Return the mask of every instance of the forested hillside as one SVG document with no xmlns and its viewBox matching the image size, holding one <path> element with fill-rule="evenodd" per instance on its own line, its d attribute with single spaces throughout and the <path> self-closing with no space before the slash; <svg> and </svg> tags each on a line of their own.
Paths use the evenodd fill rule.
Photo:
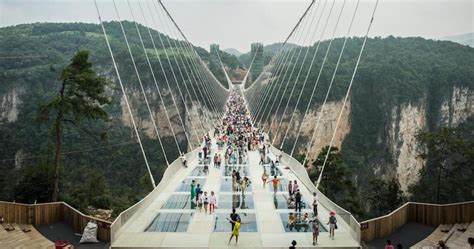
<svg viewBox="0 0 474 249">
<path fill-rule="evenodd" d="M 99 74 L 115 81 L 116 77 L 100 25 L 75 23 L 39 23 L 0 28 L 2 58 L 0 60 L 0 145 L 0 199 L 31 203 L 35 201 L 41 202 L 49 199 L 51 187 L 51 166 L 53 158 L 53 133 L 50 125 L 36 122 L 39 105 L 44 103 L 57 93 L 59 78 L 64 67 L 78 50 L 88 50 L 94 67 Z M 112 104 L 107 108 L 110 118 L 109 122 L 100 121 L 84 122 L 80 130 L 72 125 L 66 126 L 64 141 L 63 168 L 61 175 L 60 198 L 83 210 L 89 205 L 101 208 L 112 208 L 117 212 L 129 206 L 149 192 L 151 186 L 137 141 L 131 128 L 129 116 L 123 105 L 123 95 L 118 85 L 113 85 L 109 93 L 112 98 Z M 158 183 L 166 166 L 159 149 L 141 93 L 121 29 L 117 21 L 105 24 L 122 79 L 131 99 L 131 103 L 144 143 L 154 177 Z M 177 158 L 177 150 L 162 112 L 163 108 L 158 97 L 134 23 L 123 22 L 144 85 L 151 105 L 156 115 L 169 159 Z M 170 64 L 178 72 L 176 62 L 180 56 L 190 56 L 185 51 L 174 48 L 168 49 L 171 64 L 163 63 L 164 70 L 161 70 L 149 36 L 142 36 L 160 88 L 167 89 L 163 72 L 170 73 Z M 171 108 L 171 93 L 177 98 L 176 82 L 171 81 L 172 92 L 163 89 L 164 101 L 168 107 L 182 149 L 186 150 L 186 143 L 180 124 L 177 120 L 177 112 Z M 163 62 L 167 62 L 163 44 L 155 41 L 159 55 Z M 209 59 L 209 53 L 201 48 L 195 47 L 200 55 L 206 63 Z M 200 98 L 197 103 L 202 103 L 201 113 L 206 112 L 204 99 Z M 165 47 L 170 47 L 165 36 L 161 34 Z M 146 27 L 140 26 L 141 34 L 147 34 Z M 157 32 L 153 31 L 154 40 L 159 41 Z M 181 114 L 185 115 L 183 106 L 178 106 Z M 176 40 L 170 39 L 171 46 L 175 45 Z M 100 133 L 107 130 L 106 139 Z"/>
</svg>

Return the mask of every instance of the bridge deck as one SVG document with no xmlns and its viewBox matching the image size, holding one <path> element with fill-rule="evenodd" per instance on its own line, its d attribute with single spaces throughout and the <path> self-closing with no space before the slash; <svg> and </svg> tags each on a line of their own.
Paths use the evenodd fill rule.
<svg viewBox="0 0 474 249">
<path fill-rule="evenodd" d="M 284 207 L 276 209 L 271 184 L 263 187 L 261 176 L 264 168 L 259 163 L 259 151 L 250 151 L 249 156 L 249 163 L 241 165 L 249 171 L 248 175 L 252 183 L 245 195 L 245 200 L 240 195 L 229 197 L 239 193 L 222 186 L 230 183 L 231 177 L 224 176 L 224 170 L 232 170 L 223 165 L 219 168 L 214 168 L 211 162 L 208 174 L 203 176 L 189 176 L 200 174 L 198 158 L 188 158 L 190 167 L 179 169 L 170 182 L 157 196 L 150 204 L 141 208 L 122 226 L 116 239 L 112 243 L 112 248 L 176 247 L 187 248 L 221 248 L 225 247 L 254 248 L 288 248 L 292 240 L 296 240 L 299 247 L 305 247 L 312 246 L 312 232 L 294 231 L 286 232 L 284 223 L 289 212 L 295 212 Z M 187 195 L 191 191 L 177 192 L 177 189 L 190 184 L 182 181 L 195 179 L 199 182 L 205 181 L 202 187 L 203 191 L 214 191 L 217 196 L 218 208 L 214 214 L 208 214 L 192 209 L 189 196 L 178 198 L 182 195 Z M 353 239 L 350 234 L 348 225 L 338 217 L 338 227 L 334 241 L 329 238 L 326 225 L 322 224 L 319 239 L 319 247 L 338 248 L 359 248 L 359 242 Z M 233 241 L 229 247 L 227 243 L 231 232 L 230 224 L 225 219 L 231 212 L 230 200 L 236 205 L 242 207 L 237 209 L 244 223 L 242 227 L 237 247 Z M 280 165 L 277 170 L 281 171 L 282 186 L 284 190 L 277 193 L 277 199 L 283 200 L 287 194 L 285 180 L 298 180 L 290 170 Z M 329 210 L 320 205 L 318 210 L 321 223 L 327 223 Z M 299 184 L 303 195 L 304 202 L 311 203 L 312 195 L 303 184 Z M 161 220 L 155 225 L 150 225 L 158 215 L 161 215 Z M 213 139 L 212 155 L 219 150 Z M 158 232 L 149 230 L 169 230 L 178 232 Z M 306 209 L 301 211 L 312 214 L 310 209 Z M 166 214 L 174 214 L 166 217 Z"/>
</svg>

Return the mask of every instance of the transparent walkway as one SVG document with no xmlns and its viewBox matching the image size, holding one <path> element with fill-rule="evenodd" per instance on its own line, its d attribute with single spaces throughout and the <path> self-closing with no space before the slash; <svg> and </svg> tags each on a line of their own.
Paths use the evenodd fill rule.
<svg viewBox="0 0 474 249">
<path fill-rule="evenodd" d="M 260 156 L 259 151 L 250 151 L 247 157 L 248 161 L 226 166 L 215 167 L 212 161 L 207 168 L 199 161 L 196 151 L 188 156 L 188 168 L 174 165 L 173 172 L 169 179 L 165 179 L 166 185 L 159 186 L 139 205 L 123 213 L 126 218 L 121 217 L 118 225 L 113 225 L 112 233 L 112 248 L 174 247 L 185 248 L 224 248 L 228 247 L 249 248 L 288 248 L 292 240 L 296 240 L 299 248 L 312 247 L 312 232 L 310 226 L 289 227 L 287 223 L 288 215 L 295 211 L 287 208 L 286 201 L 288 197 L 288 181 L 297 180 L 305 205 L 301 212 L 311 214 L 312 193 L 296 176 L 292 170 L 286 165 L 259 164 Z M 342 218 L 338 217 L 338 227 L 335 240 L 331 240 L 327 231 L 327 223 L 329 216 L 329 210 L 324 207 L 324 203 L 319 203 L 318 208 L 320 223 L 319 248 L 359 248 L 359 243 L 351 234 L 349 225 L 345 223 Z M 201 185 L 202 191 L 214 191 L 217 197 L 218 208 L 212 215 L 196 209 L 195 203 L 191 201 L 191 180 Z M 232 208 L 236 208 L 243 222 L 240 233 L 238 245 L 232 243 L 227 245 L 231 232 L 231 224 L 226 219 L 230 215 Z M 247 176 L 252 184 L 242 193 L 232 185 L 232 170 L 238 171 L 241 177 Z M 279 192 L 274 195 L 271 183 L 264 186 L 260 178 L 265 168 L 272 179 L 275 174 L 280 180 Z M 224 154 L 223 150 L 219 150 L 213 138 L 210 154 L 211 158 L 216 153 Z M 275 155 L 270 152 L 269 157 L 275 161 Z"/>
</svg>

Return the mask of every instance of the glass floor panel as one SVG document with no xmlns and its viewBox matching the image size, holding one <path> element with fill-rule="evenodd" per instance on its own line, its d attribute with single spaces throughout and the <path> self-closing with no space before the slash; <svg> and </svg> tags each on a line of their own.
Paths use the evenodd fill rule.
<svg viewBox="0 0 474 249">
<path fill-rule="evenodd" d="M 206 179 L 204 178 L 187 178 L 183 180 L 178 187 L 177 186 L 176 192 L 190 192 L 191 190 L 191 184 L 192 180 L 196 180 L 195 181 L 197 187 L 197 184 L 201 184 L 201 189 L 205 183 Z"/>
<path fill-rule="evenodd" d="M 206 171 L 205 171 L 203 166 L 198 166 L 194 168 L 191 172 L 189 176 L 205 176 L 207 175 Z"/>
<path fill-rule="evenodd" d="M 231 178 L 233 170 L 235 170 L 239 172 L 241 177 L 249 176 L 250 174 L 248 166 L 226 166 L 225 168 L 224 166 L 223 176 L 230 176 Z"/>
<path fill-rule="evenodd" d="M 281 192 L 288 193 L 288 184 L 289 184 L 287 179 L 285 178 L 278 178 L 280 179 L 278 188 L 278 192 Z M 272 183 L 272 179 L 274 178 L 269 178 L 268 181 L 269 182 L 268 185 L 269 186 L 268 190 L 272 192 L 274 191 Z"/>
<path fill-rule="evenodd" d="M 194 209 L 197 207 L 196 206 L 195 202 L 191 201 L 191 199 L 190 194 L 172 194 L 168 199 L 163 206 L 162 209 Z"/>
<path fill-rule="evenodd" d="M 221 182 L 221 186 L 220 191 L 223 192 L 240 192 L 240 190 L 235 188 L 234 187 L 232 183 L 232 178 L 222 178 Z M 246 188 L 245 192 L 251 192 L 252 190 L 252 184 L 251 184 Z"/>
<path fill-rule="evenodd" d="M 231 232 L 232 230 L 231 223 L 225 218 L 230 218 L 230 213 L 216 213 L 214 227 L 214 232 Z M 241 226 L 240 232 L 257 232 L 257 225 L 256 218 L 255 214 L 241 213 L 237 212 L 239 215 L 243 223 Z"/>
<path fill-rule="evenodd" d="M 289 195 L 285 193 L 286 194 L 278 194 L 273 196 L 274 198 L 273 202 L 276 209 L 294 209 L 294 206 L 293 208 L 289 208 L 288 205 L 288 199 Z M 312 207 L 310 204 L 303 201 L 302 202 L 302 209 L 311 209 Z"/>
<path fill-rule="evenodd" d="M 265 169 L 268 175 L 272 177 L 276 175 L 278 178 L 278 176 L 282 176 L 283 175 L 281 170 L 277 167 L 272 167 L 268 165 L 263 167 L 265 168 Z"/>
<path fill-rule="evenodd" d="M 221 209 L 230 209 L 234 208 L 239 209 L 254 209 L 254 205 L 252 193 L 248 193 L 242 196 L 240 193 L 235 193 L 233 194 L 220 194 L 219 199 L 218 207 Z"/>
<path fill-rule="evenodd" d="M 284 227 L 286 233 L 287 232 L 312 232 L 312 224 L 300 224 L 289 226 L 288 223 L 288 218 L 290 213 L 280 213 L 280 218 Z M 322 224 L 320 220 L 319 225 L 320 232 L 327 232 L 326 228 L 322 225 Z M 296 214 L 296 216 L 297 222 L 302 216 L 302 214 Z M 311 221 L 312 217 L 311 213 L 309 213 L 309 214 L 309 218 Z"/>
<path fill-rule="evenodd" d="M 193 214 L 191 213 L 159 213 L 145 230 L 145 232 L 186 232 Z"/>
</svg>

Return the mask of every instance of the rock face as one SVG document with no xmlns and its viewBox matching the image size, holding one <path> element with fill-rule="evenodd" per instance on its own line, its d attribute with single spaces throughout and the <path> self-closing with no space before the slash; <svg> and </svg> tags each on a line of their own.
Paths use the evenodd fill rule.
<svg viewBox="0 0 474 249">
<path fill-rule="evenodd" d="M 422 152 L 423 148 L 417 143 L 416 134 L 421 130 L 427 128 L 427 101 L 424 99 L 416 104 L 410 104 L 394 107 L 392 111 L 389 133 L 389 147 L 391 152 L 394 171 L 398 177 L 402 190 L 406 191 L 409 185 L 415 183 L 418 178 L 418 172 L 424 165 L 425 161 L 417 156 Z M 439 126 L 445 126 L 454 127 L 463 122 L 474 113 L 474 104 L 473 91 L 466 88 L 462 88 L 454 87 L 451 97 L 443 101 L 439 113 L 440 119 L 438 123 Z"/>
<path fill-rule="evenodd" d="M 1 95 L 0 108 L 0 120 L 5 119 L 9 122 L 13 122 L 17 120 L 18 112 L 19 107 L 22 103 L 20 96 L 23 91 L 23 90 L 15 88 L 12 89 L 12 90 L 6 93 L 2 96 Z"/>
</svg>

